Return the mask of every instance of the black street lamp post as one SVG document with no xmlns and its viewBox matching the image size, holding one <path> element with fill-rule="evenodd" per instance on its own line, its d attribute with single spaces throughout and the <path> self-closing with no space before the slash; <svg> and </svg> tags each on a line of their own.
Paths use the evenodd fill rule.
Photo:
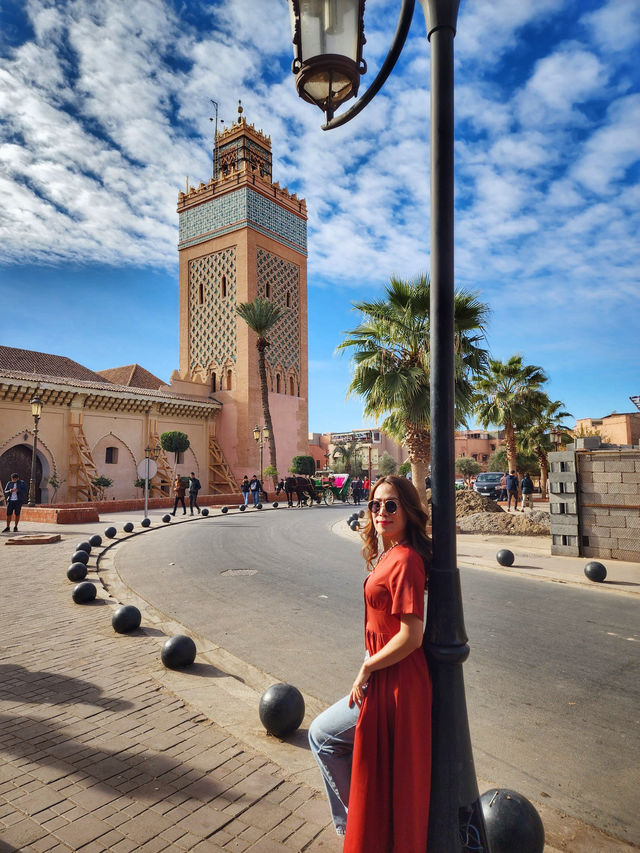
<svg viewBox="0 0 640 853">
<path fill-rule="evenodd" d="M 28 506 L 32 507 L 36 505 L 36 472 L 37 450 L 37 441 L 39 420 L 42 412 L 42 401 L 35 395 L 30 402 L 32 415 L 34 419 L 34 430 L 32 456 L 31 474 L 28 501 Z"/>
<path fill-rule="evenodd" d="M 464 853 L 468 848 L 490 853 L 479 796 L 471 746 L 462 669 L 469 652 L 464 622 L 460 581 L 456 551 L 454 469 L 455 450 L 454 391 L 454 189 L 453 48 L 459 0 L 421 0 L 427 23 L 427 36 L 431 45 L 431 343 L 431 407 L 433 546 L 433 562 L 430 571 L 427 622 L 423 643 L 433 680 L 432 733 L 432 778 L 427 853 Z M 358 92 L 355 84 L 350 92 L 334 86 L 335 75 L 328 70 L 332 57 L 305 55 L 304 27 L 334 29 L 341 24 L 340 9 L 354 6 L 353 0 L 340 0 L 327 4 L 290 0 L 295 56 L 293 67 L 300 96 L 323 108 L 327 117 L 326 130 L 348 122 L 372 99 L 388 77 L 405 43 L 416 0 L 402 0 L 400 19 L 391 49 L 377 76 L 365 94 L 348 110 L 333 119 L 335 106 Z M 360 15 L 355 66 L 363 68 L 361 46 L 364 42 L 364 21 Z M 300 71 L 316 81 L 316 98 L 310 98 Z M 309 8 L 313 10 L 310 23 L 304 20 Z M 312 47 L 316 50 L 322 39 L 317 38 Z M 322 81 L 325 91 L 317 91 Z M 314 78 L 314 65 L 320 70 Z"/>
</svg>

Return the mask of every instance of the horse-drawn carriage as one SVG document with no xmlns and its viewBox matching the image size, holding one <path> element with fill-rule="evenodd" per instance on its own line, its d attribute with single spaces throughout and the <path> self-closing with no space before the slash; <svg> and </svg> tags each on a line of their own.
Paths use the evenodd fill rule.
<svg viewBox="0 0 640 853">
<path fill-rule="evenodd" d="M 353 503 L 353 490 L 351 478 L 349 474 L 336 474 L 323 472 L 315 476 L 314 480 L 314 484 L 316 492 L 316 499 L 318 503 L 323 500 L 325 504 L 329 505 L 333 504 L 336 499 L 340 500 L 344 503 Z"/>
</svg>

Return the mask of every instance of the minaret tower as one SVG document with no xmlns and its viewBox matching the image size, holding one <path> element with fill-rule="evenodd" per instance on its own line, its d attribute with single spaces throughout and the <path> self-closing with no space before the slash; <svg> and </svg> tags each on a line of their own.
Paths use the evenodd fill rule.
<svg viewBox="0 0 640 853">
<path fill-rule="evenodd" d="M 270 404 L 280 470 L 286 472 L 294 455 L 308 452 L 308 380 L 306 266 L 306 203 L 272 181 L 271 139 L 247 123 L 239 105 L 237 121 L 217 134 L 214 152 L 214 178 L 179 194 L 180 378 L 207 383 L 224 408 L 216 423 L 217 439 L 236 476 L 257 473 L 257 449 L 252 429 L 263 424 L 255 336 L 235 312 L 236 305 L 262 296 L 287 310 L 268 336 L 271 342 L 266 354 Z"/>
</svg>

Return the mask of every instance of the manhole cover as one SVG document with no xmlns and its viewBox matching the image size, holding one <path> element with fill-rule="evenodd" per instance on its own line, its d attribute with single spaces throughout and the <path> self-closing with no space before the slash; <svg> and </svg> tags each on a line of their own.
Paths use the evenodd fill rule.
<svg viewBox="0 0 640 853">
<path fill-rule="evenodd" d="M 251 576 L 257 574 L 259 570 L 251 569 L 232 569 L 228 570 L 224 570 L 220 573 L 230 576 Z"/>
</svg>

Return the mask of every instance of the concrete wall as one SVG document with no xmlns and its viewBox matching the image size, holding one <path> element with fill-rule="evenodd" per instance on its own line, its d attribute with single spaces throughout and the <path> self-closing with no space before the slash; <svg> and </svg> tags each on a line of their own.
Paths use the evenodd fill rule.
<svg viewBox="0 0 640 853">
<path fill-rule="evenodd" d="M 606 447 L 601 449 L 586 449 L 570 450 L 549 454 L 550 470 L 549 476 L 552 554 L 626 560 L 640 562 L 640 448 L 616 448 Z M 598 439 L 585 439 L 578 443 L 598 443 Z"/>
</svg>

